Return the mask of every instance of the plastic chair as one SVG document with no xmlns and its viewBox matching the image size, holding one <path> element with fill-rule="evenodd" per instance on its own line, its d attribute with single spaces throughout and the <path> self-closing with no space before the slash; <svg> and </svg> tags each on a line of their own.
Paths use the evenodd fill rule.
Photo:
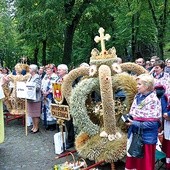
<svg viewBox="0 0 170 170">
<path fill-rule="evenodd" d="M 155 164 L 156 165 L 158 169 L 156 170 L 160 170 L 165 164 L 166 160 L 166 154 L 164 152 L 156 150 L 155 157 L 155 161 L 156 159 Z"/>
</svg>

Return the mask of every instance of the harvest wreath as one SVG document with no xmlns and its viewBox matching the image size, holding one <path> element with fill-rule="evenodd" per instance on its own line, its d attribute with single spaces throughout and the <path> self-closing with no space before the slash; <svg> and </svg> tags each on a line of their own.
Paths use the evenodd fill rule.
<svg viewBox="0 0 170 170">
<path fill-rule="evenodd" d="M 138 75 L 147 72 L 144 68 L 136 64 L 132 63 L 126 63 L 120 64 L 116 63 L 117 59 L 116 50 L 114 47 L 110 48 L 108 51 L 105 49 L 105 45 L 104 41 L 109 39 L 110 36 L 104 34 L 104 28 L 99 29 L 100 36 L 95 38 L 96 42 L 101 42 L 101 53 L 97 49 L 93 49 L 91 53 L 90 63 L 90 67 L 81 67 L 74 69 L 66 76 L 65 76 L 62 88 L 63 95 L 66 99 L 68 103 L 70 108 L 70 112 L 73 118 L 75 127 L 78 127 L 79 132 L 76 138 L 75 145 L 78 152 L 83 158 L 87 158 L 91 160 L 98 161 L 104 160 L 108 162 L 112 163 L 124 157 L 126 153 L 126 134 L 124 124 L 119 120 L 123 113 L 127 113 L 133 100 L 135 94 L 137 90 L 136 87 L 136 82 L 134 74 Z M 116 96 L 116 92 L 121 90 L 125 95 L 125 100 L 119 100 Z M 91 94 L 94 92 L 100 96 L 101 100 L 99 101 L 91 98 Z M 80 81 L 73 87 L 72 86 L 73 82 L 80 77 L 81 77 Z M 133 75 L 128 74 L 129 70 Z"/>
</svg>

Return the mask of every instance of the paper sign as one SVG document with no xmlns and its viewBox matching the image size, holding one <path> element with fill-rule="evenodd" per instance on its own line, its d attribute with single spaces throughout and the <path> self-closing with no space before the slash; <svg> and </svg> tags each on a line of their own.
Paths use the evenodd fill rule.
<svg viewBox="0 0 170 170">
<path fill-rule="evenodd" d="M 34 82 L 27 82 L 26 85 L 26 98 L 32 100 L 36 100 L 36 83 Z"/>
<path fill-rule="evenodd" d="M 34 82 L 26 82 L 28 83 L 22 82 L 17 82 L 16 89 L 17 93 L 17 97 L 20 98 L 24 98 L 32 100 L 36 100 L 36 83 Z"/>
<path fill-rule="evenodd" d="M 16 86 L 16 90 L 17 98 L 26 98 L 26 83 L 24 82 L 18 82 L 17 80 Z"/>
</svg>

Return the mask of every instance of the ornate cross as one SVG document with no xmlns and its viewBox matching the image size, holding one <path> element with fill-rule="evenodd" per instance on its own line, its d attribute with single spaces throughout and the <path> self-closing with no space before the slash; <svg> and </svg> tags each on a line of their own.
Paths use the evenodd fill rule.
<svg viewBox="0 0 170 170">
<path fill-rule="evenodd" d="M 99 31 L 100 36 L 95 36 L 94 40 L 97 44 L 100 40 L 101 41 L 101 45 L 102 57 L 104 55 L 105 49 L 105 39 L 107 41 L 112 37 L 108 34 L 104 35 L 104 31 L 106 31 L 101 27 L 100 26 L 98 33 Z"/>
</svg>

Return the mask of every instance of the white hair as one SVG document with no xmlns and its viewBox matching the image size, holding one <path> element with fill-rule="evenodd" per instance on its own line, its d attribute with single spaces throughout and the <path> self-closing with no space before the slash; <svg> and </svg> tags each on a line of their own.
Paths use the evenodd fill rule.
<svg viewBox="0 0 170 170">
<path fill-rule="evenodd" d="M 38 66 L 34 64 L 31 64 L 29 67 L 32 71 L 37 72 L 38 70 Z"/>
<path fill-rule="evenodd" d="M 89 64 L 84 62 L 80 64 L 80 68 L 81 66 L 88 67 L 89 67 Z"/>
<path fill-rule="evenodd" d="M 61 64 L 57 66 L 57 69 L 62 69 L 66 71 L 68 74 L 68 66 L 65 64 Z"/>
<path fill-rule="evenodd" d="M 145 86 L 146 86 L 150 89 L 152 90 L 154 86 L 154 80 L 153 76 L 146 73 L 144 74 L 142 74 L 137 77 L 136 80 L 141 80 Z"/>
</svg>

